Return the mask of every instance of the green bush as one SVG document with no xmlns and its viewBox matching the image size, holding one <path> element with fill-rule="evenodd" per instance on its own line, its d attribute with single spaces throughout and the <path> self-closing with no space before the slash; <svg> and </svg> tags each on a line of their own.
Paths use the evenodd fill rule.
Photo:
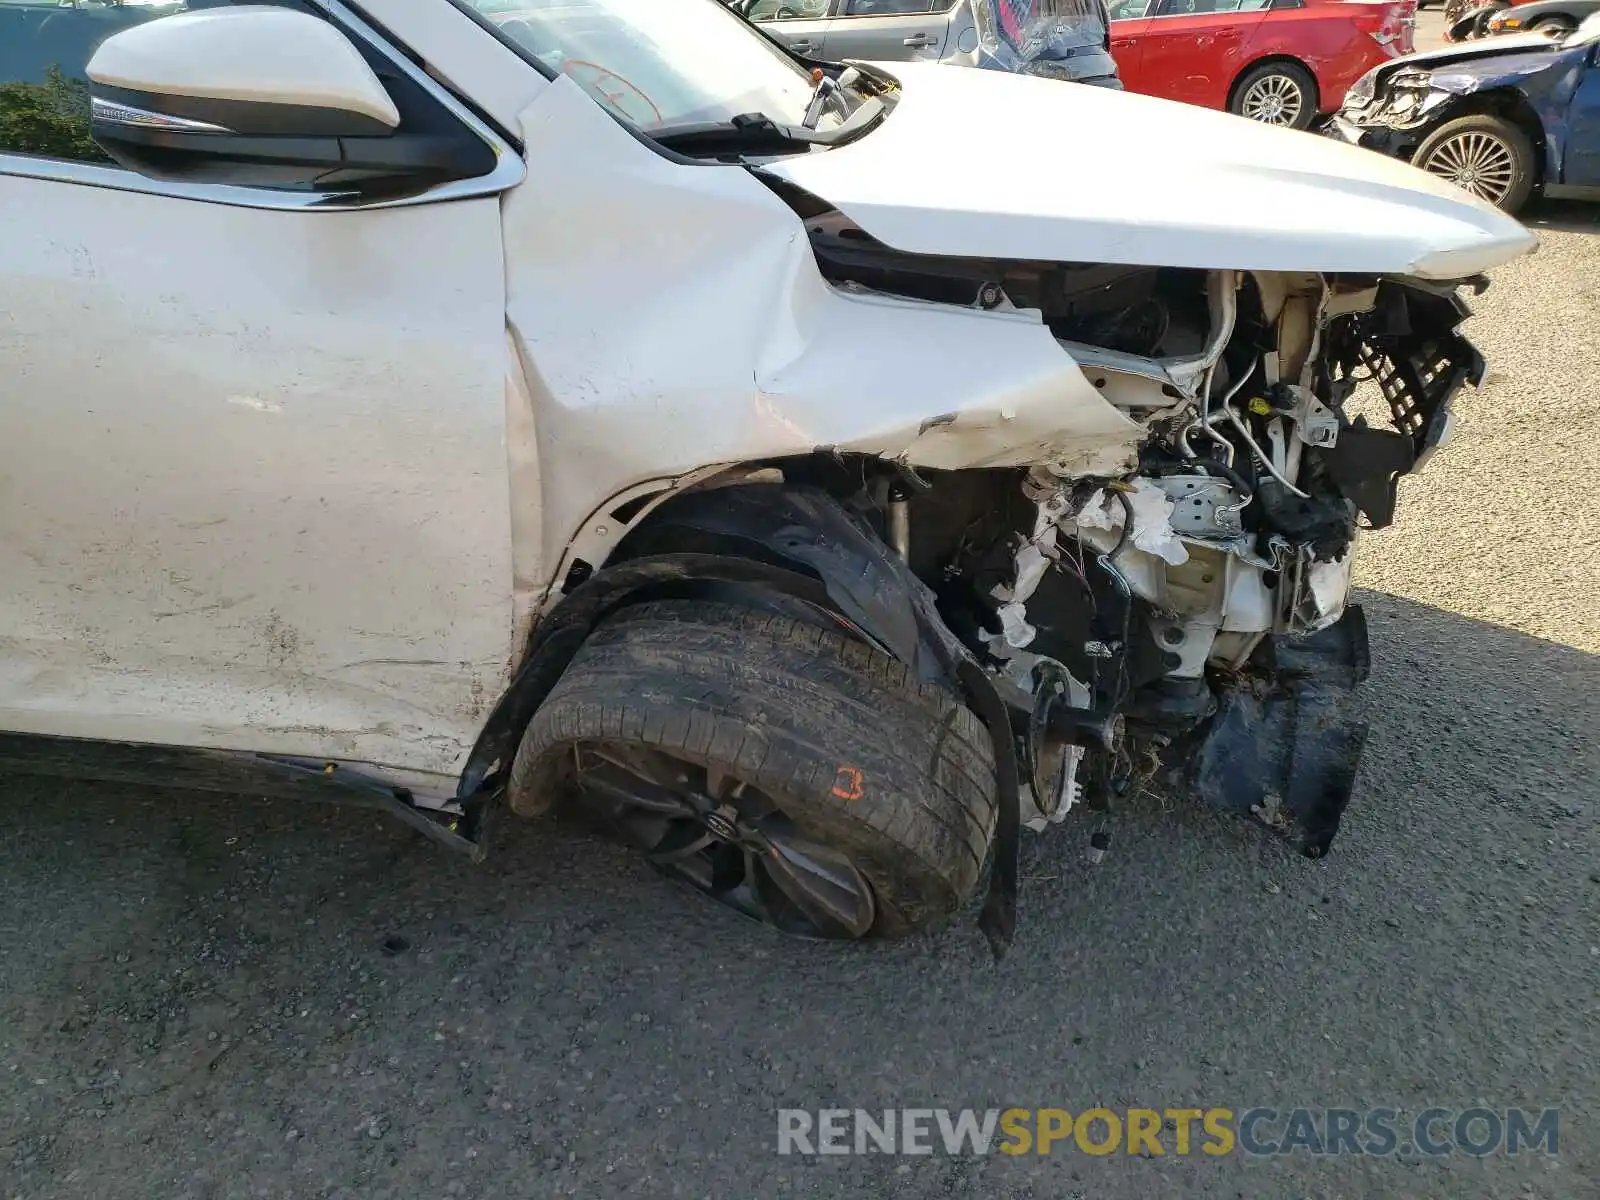
<svg viewBox="0 0 1600 1200">
<path fill-rule="evenodd" d="M 110 159 L 90 137 L 90 105 L 87 84 L 67 79 L 58 67 L 51 66 L 44 84 L 0 83 L 0 151 L 45 156 L 79 161 L 106 162 Z"/>
</svg>

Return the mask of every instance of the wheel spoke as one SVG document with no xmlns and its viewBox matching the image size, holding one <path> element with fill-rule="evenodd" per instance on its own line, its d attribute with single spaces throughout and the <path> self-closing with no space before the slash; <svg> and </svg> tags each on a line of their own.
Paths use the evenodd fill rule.
<svg viewBox="0 0 1600 1200">
<path fill-rule="evenodd" d="M 1512 149 L 1500 138 L 1488 132 L 1466 131 L 1448 139 L 1435 148 L 1421 166 L 1430 173 L 1447 179 L 1482 199 L 1498 204 L 1509 192 L 1515 178 L 1516 164 Z"/>
<path fill-rule="evenodd" d="M 678 777 L 648 756 L 609 746 L 600 748 L 584 747 L 575 752 L 579 780 L 587 791 L 610 802 L 674 817 L 692 817 L 701 810 L 681 789 L 685 786 Z"/>
<path fill-rule="evenodd" d="M 697 854 L 718 840 L 714 834 L 700 826 L 685 821 L 675 823 L 665 838 L 646 854 L 649 859 L 659 864 L 672 864 Z"/>
<path fill-rule="evenodd" d="M 746 886 L 749 877 L 747 861 L 748 853 L 743 847 L 726 843 L 719 843 L 710 850 L 709 858 L 710 872 L 706 889 L 721 898 L 735 889 L 740 889 L 741 896 L 750 889 Z M 744 911 L 750 906 L 740 900 L 733 903 Z"/>
<path fill-rule="evenodd" d="M 1481 135 L 1474 137 L 1470 147 L 1470 169 L 1481 174 L 1485 167 L 1493 160 L 1496 147 L 1485 138 Z"/>
<path fill-rule="evenodd" d="M 741 820 L 747 824 L 758 824 L 767 818 L 780 814 L 780 810 L 770 797 L 758 789 L 746 789 L 738 794 L 732 802 L 738 813 Z"/>
<path fill-rule="evenodd" d="M 676 817 L 693 817 L 697 810 L 685 798 L 667 791 L 615 766 L 607 765 L 581 771 L 580 780 L 585 791 L 612 804 L 644 810 L 662 815 Z"/>
<path fill-rule="evenodd" d="M 692 782 L 687 771 L 674 760 L 642 748 L 623 745 L 603 744 L 584 748 L 585 754 L 617 767 L 662 789 L 678 792 L 689 786 Z"/>
<path fill-rule="evenodd" d="M 1304 99 L 1299 84 L 1287 75 L 1268 75 L 1254 82 L 1246 92 L 1241 107 L 1244 116 L 1260 122 L 1277 125 L 1294 125 L 1303 110 Z"/>
<path fill-rule="evenodd" d="M 773 798 L 719 766 L 702 767 L 641 746 L 602 742 L 575 745 L 572 758 L 583 794 L 622 839 L 639 850 L 650 863 L 737 910 L 793 935 L 827 938 L 857 938 L 869 933 L 877 917 L 871 886 L 846 855 L 800 835 Z"/>
<path fill-rule="evenodd" d="M 753 859 L 753 867 L 824 934 L 837 931 L 857 938 L 869 930 L 876 914 L 870 886 L 845 856 L 817 843 L 784 835 L 769 837 L 766 851 Z"/>
<path fill-rule="evenodd" d="M 666 838 L 677 821 L 672 818 L 622 803 L 612 807 L 608 813 L 610 826 L 630 845 L 647 855 Z"/>
<path fill-rule="evenodd" d="M 707 768 L 705 772 L 705 793 L 708 798 L 719 803 L 736 796 L 744 789 L 744 783 L 716 768 Z"/>
</svg>

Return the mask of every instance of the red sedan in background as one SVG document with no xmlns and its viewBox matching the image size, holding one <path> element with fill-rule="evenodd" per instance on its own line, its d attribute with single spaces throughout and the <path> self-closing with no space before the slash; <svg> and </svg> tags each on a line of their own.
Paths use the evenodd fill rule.
<svg viewBox="0 0 1600 1200">
<path fill-rule="evenodd" d="M 1110 4 L 1112 51 L 1125 89 L 1232 112 L 1267 123 L 1306 129 L 1319 114 L 1339 110 L 1347 89 L 1372 66 L 1412 51 L 1417 0 L 1115 0 Z"/>
</svg>

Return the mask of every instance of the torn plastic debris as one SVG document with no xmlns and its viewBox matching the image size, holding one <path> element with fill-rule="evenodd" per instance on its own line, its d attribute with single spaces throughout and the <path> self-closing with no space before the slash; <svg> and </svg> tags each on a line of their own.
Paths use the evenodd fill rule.
<svg viewBox="0 0 1600 1200">
<path fill-rule="evenodd" d="M 1348 549 L 1342 557 L 1331 562 L 1313 562 L 1307 572 L 1307 584 L 1316 617 L 1307 622 L 1308 629 L 1314 631 L 1333 624 L 1343 614 L 1349 593 L 1353 567 L 1353 554 Z"/>
<path fill-rule="evenodd" d="M 1171 522 L 1174 505 L 1161 488 L 1146 479 L 1138 479 L 1131 490 L 1123 493 L 1131 507 L 1134 523 L 1131 542 L 1135 548 L 1158 557 L 1170 565 L 1180 565 L 1188 561 L 1189 553 L 1173 529 Z M 1125 520 L 1123 507 L 1102 489 L 1096 492 L 1075 518 L 1078 528 L 1120 532 Z"/>
<path fill-rule="evenodd" d="M 1016 582 L 1007 590 L 1009 594 L 997 597 L 1024 604 L 1031 597 L 1052 561 L 1045 551 L 1046 546 L 1053 550 L 1055 529 L 1052 525 L 1038 540 L 1027 543 L 1018 552 L 1015 558 Z"/>
<path fill-rule="evenodd" d="M 1057 555 L 1056 544 L 1057 528 L 1051 519 L 1052 514 L 1059 511 L 1060 505 L 1041 506 L 1033 537 L 1022 545 L 1014 557 L 1015 576 L 1011 585 L 1002 584 L 991 589 L 991 596 L 1003 602 L 996 611 L 1002 626 L 1002 637 L 1008 646 L 1020 649 L 1030 644 L 1038 632 L 1026 619 L 1026 602 L 1033 594 Z"/>
<path fill-rule="evenodd" d="M 996 610 L 1002 627 L 1002 636 L 1007 645 L 1020 649 L 1030 644 L 1037 634 L 1037 630 L 1027 622 L 1025 605 L 1020 602 L 1011 602 L 1003 605 Z"/>
</svg>

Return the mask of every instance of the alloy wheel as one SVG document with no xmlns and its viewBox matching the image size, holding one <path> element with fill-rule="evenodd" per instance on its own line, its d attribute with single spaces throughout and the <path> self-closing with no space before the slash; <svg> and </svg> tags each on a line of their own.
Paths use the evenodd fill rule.
<svg viewBox="0 0 1600 1200">
<path fill-rule="evenodd" d="M 1295 126 L 1304 112 L 1305 97 L 1299 83 L 1289 75 L 1272 73 L 1262 76 L 1251 83 L 1240 100 L 1240 114 L 1252 120 L 1272 125 Z"/>
<path fill-rule="evenodd" d="M 586 804 L 658 868 L 743 913 L 792 935 L 849 940 L 865 935 L 875 923 L 876 903 L 871 887 L 847 855 L 812 838 L 765 793 L 715 767 L 702 767 L 648 747 L 614 743 L 580 743 L 572 749 L 575 776 Z"/>
<path fill-rule="evenodd" d="M 1482 199 L 1498 205 L 1509 192 L 1515 178 L 1515 158 L 1511 147 L 1491 133 L 1473 129 L 1448 138 L 1435 147 L 1421 166 L 1428 173 L 1447 179 Z"/>
</svg>

